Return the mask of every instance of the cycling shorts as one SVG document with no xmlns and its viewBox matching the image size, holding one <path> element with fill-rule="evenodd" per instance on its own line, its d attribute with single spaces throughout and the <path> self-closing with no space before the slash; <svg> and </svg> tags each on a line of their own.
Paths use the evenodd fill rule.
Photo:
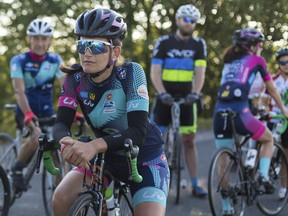
<svg viewBox="0 0 288 216">
<path fill-rule="evenodd" d="M 196 133 L 197 131 L 197 104 L 193 102 L 193 106 L 192 104 L 184 105 L 184 104 L 180 106 L 180 133 L 183 134 L 187 134 Z M 161 99 L 157 99 L 154 110 L 152 111 L 153 113 L 153 118 L 152 120 L 160 127 L 164 126 L 168 126 L 171 122 L 171 106 L 169 105 L 164 104 L 159 100 Z"/>
<path fill-rule="evenodd" d="M 264 123 L 254 117 L 250 110 L 248 101 L 219 102 L 218 101 L 215 107 L 214 112 L 214 117 L 213 126 L 215 138 L 219 139 L 223 139 L 232 138 L 232 128 L 230 123 L 228 119 L 225 119 L 218 115 L 217 116 L 217 112 L 222 111 L 229 109 L 237 113 L 236 117 L 234 118 L 235 128 L 237 133 L 243 135 L 252 135 L 253 140 L 258 140 L 262 136 L 266 129 Z"/>
<path fill-rule="evenodd" d="M 130 185 L 131 194 L 133 198 L 132 199 L 133 206 L 137 205 L 144 202 L 157 202 L 165 207 L 168 194 L 169 190 L 170 178 L 170 173 L 165 154 L 163 153 L 152 160 L 144 162 L 138 163 L 138 168 L 139 174 L 143 177 L 143 181 L 140 183 L 136 183 L 133 181 L 127 179 L 128 173 L 127 158 L 119 155 L 110 155 L 108 160 L 106 156 L 105 165 L 106 168 L 113 176 L 121 181 Z M 79 168 L 75 167 L 73 170 L 85 173 L 84 172 L 84 168 Z M 91 171 L 87 171 L 87 175 L 91 178 Z M 110 179 L 108 175 L 106 184 L 110 182 Z"/>
</svg>

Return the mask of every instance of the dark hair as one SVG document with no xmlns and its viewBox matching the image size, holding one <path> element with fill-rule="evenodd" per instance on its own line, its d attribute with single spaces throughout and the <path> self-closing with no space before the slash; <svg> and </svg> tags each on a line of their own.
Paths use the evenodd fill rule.
<svg viewBox="0 0 288 216">
<path fill-rule="evenodd" d="M 228 63 L 233 61 L 234 60 L 239 59 L 243 56 L 248 54 L 248 51 L 245 49 L 241 47 L 237 46 L 235 46 L 231 45 L 230 47 L 226 48 L 226 50 L 224 52 L 223 56 L 222 56 L 224 63 Z"/>
</svg>

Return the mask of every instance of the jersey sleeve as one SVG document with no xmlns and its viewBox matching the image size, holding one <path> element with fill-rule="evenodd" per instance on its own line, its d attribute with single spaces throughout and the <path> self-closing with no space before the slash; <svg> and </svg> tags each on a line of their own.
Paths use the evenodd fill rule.
<svg viewBox="0 0 288 216">
<path fill-rule="evenodd" d="M 65 72 L 64 74 L 59 68 L 58 66 L 58 68 L 56 72 L 56 76 L 58 79 L 64 76 L 65 76 Z M 64 63 L 63 62 L 63 61 L 60 55 L 57 55 L 57 59 L 58 63 L 59 66 Z"/>
<path fill-rule="evenodd" d="M 259 62 L 260 68 L 259 66 L 259 71 L 264 81 L 268 81 L 272 79 L 271 75 L 268 70 L 266 61 L 264 61 L 266 60 L 262 57 L 259 58 Z"/>
<path fill-rule="evenodd" d="M 149 99 L 147 87 L 147 82 L 145 73 L 143 69 L 140 65 L 136 63 L 132 63 L 132 76 L 130 76 L 130 80 L 127 86 L 127 96 L 126 94 L 127 102 L 127 111 L 128 113 L 132 111 L 144 111 L 148 112 L 149 106 Z"/>
<path fill-rule="evenodd" d="M 21 59 L 23 55 L 22 54 L 20 55 L 15 56 L 11 59 L 10 64 L 10 77 L 13 78 L 18 78 L 23 79 L 23 72 L 21 64 Z"/>
<path fill-rule="evenodd" d="M 165 45 L 165 41 L 168 40 L 169 36 L 167 35 L 164 36 L 158 39 L 154 46 L 154 49 L 152 55 L 152 59 L 151 63 L 153 64 L 157 64 L 162 65 L 164 60 L 166 56 Z"/>
<path fill-rule="evenodd" d="M 79 71 L 78 73 L 68 74 L 65 78 L 62 88 L 60 96 L 58 102 L 58 106 L 61 107 L 67 107 L 72 109 L 77 110 L 78 105 L 77 94 L 76 89 L 78 85 L 78 83 L 81 80 L 76 78 L 79 77 L 80 73 Z"/>
<path fill-rule="evenodd" d="M 207 67 L 206 56 L 207 58 L 207 48 L 206 41 L 204 39 L 200 38 L 199 39 L 198 44 L 198 48 L 196 53 L 195 54 L 195 67 L 200 66 Z"/>
</svg>

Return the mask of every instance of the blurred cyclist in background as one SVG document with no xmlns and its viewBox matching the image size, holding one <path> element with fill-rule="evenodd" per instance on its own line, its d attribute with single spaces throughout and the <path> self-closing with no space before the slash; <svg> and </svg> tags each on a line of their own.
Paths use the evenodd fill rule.
<svg viewBox="0 0 288 216">
<path fill-rule="evenodd" d="M 17 127 L 22 131 L 24 126 L 29 127 L 31 132 L 29 136 L 22 145 L 17 159 L 12 170 L 13 185 L 17 191 L 26 190 L 27 188 L 27 184 L 24 180 L 22 171 L 29 161 L 38 147 L 38 138 L 41 132 L 37 126 L 37 117 L 49 117 L 53 115 L 54 111 L 52 97 L 52 89 L 54 85 L 55 77 L 59 78 L 60 84 L 62 86 L 64 78 L 64 74 L 58 69 L 63 59 L 57 54 L 49 53 L 48 50 L 52 43 L 53 33 L 52 26 L 46 21 L 42 19 L 34 19 L 29 25 L 26 32 L 28 37 L 28 42 L 30 49 L 30 51 L 24 53 L 18 54 L 11 59 L 10 66 L 10 71 L 14 90 L 17 102 L 16 117 Z"/>
</svg>

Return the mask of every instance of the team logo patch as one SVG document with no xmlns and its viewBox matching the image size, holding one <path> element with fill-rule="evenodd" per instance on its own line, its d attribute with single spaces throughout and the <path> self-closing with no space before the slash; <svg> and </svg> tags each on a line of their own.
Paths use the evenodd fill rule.
<svg viewBox="0 0 288 216">
<path fill-rule="evenodd" d="M 84 99 L 88 98 L 88 92 L 80 91 L 80 97 L 82 98 L 86 98 Z"/>
<path fill-rule="evenodd" d="M 89 99 L 91 100 L 95 100 L 96 95 L 94 94 L 96 93 L 89 93 Z"/>
<path fill-rule="evenodd" d="M 106 100 L 110 100 L 112 98 L 112 94 L 110 93 L 109 93 L 106 98 L 108 99 Z"/>
<path fill-rule="evenodd" d="M 139 86 L 137 90 L 137 94 L 141 97 L 147 99 L 149 99 L 147 87 L 143 84 Z"/>
<path fill-rule="evenodd" d="M 104 107 L 107 108 L 115 107 L 115 102 L 113 101 L 108 101 L 110 102 L 105 102 Z"/>
<path fill-rule="evenodd" d="M 123 80 L 124 79 L 126 79 L 127 72 L 126 68 L 121 68 L 123 67 L 119 68 L 118 67 L 117 71 L 119 78 Z"/>
<path fill-rule="evenodd" d="M 79 73 L 74 74 L 74 77 L 77 82 L 79 82 L 81 78 L 81 72 L 77 72 Z"/>
</svg>

